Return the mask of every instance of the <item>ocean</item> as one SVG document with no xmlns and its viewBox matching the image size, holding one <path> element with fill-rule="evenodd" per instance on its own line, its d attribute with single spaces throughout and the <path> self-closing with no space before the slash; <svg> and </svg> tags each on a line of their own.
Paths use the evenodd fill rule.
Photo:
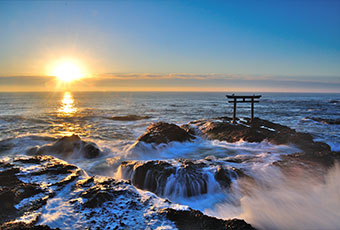
<svg viewBox="0 0 340 230">
<path fill-rule="evenodd" d="M 226 93 L 194 93 L 172 92 L 168 93 L 154 92 L 73 92 L 57 93 L 0 93 L 0 137 L 2 141 L 8 139 L 29 137 L 35 135 L 34 140 L 37 140 L 39 136 L 56 138 L 61 136 L 75 134 L 92 141 L 110 144 L 114 142 L 122 142 L 128 144 L 135 141 L 145 130 L 148 125 L 158 121 L 180 124 L 199 119 L 226 116 L 232 116 L 233 104 L 227 102 Z M 317 138 L 331 145 L 335 151 L 339 149 L 340 141 L 338 127 L 314 121 L 308 118 L 314 117 L 330 119 L 336 119 L 340 117 L 340 94 L 282 93 L 263 93 L 259 103 L 255 105 L 255 116 L 267 120 L 291 127 L 301 132 L 308 132 Z M 146 116 L 150 118 L 134 121 L 118 121 L 110 119 L 115 116 L 125 116 L 134 115 Z M 250 117 L 250 104 L 238 104 L 237 111 L 237 117 Z M 30 145 L 28 140 L 26 147 Z"/>
<path fill-rule="evenodd" d="M 82 140 L 95 143 L 103 153 L 98 158 L 86 159 L 76 154 L 63 159 L 84 169 L 89 175 L 111 176 L 120 179 L 129 179 L 119 165 L 125 161 L 165 160 L 176 166 L 177 159 L 198 161 L 208 159 L 212 162 L 223 162 L 225 166 L 244 170 L 265 185 L 271 184 L 273 188 L 258 189 L 249 196 L 245 196 L 236 179 L 232 182 L 231 189 L 223 190 L 216 183 L 213 178 L 207 179 L 209 184 L 207 193 L 188 197 L 183 194 L 183 185 L 174 178 L 170 178 L 164 191 L 157 194 L 174 202 L 199 210 L 209 215 L 221 218 L 242 218 L 259 228 L 268 229 L 283 229 L 282 226 L 297 227 L 300 219 L 294 218 L 295 213 L 302 212 L 299 218 L 306 218 L 301 223 L 316 229 L 324 226 L 332 228 L 338 224 L 338 206 L 326 208 L 328 225 L 324 222 L 315 223 L 312 219 L 321 214 L 320 204 L 330 202 L 340 196 L 329 191 L 340 185 L 331 179 L 340 172 L 337 167 L 326 176 L 326 185 L 309 188 L 315 192 L 301 197 L 302 190 L 289 185 L 279 169 L 275 164 L 284 155 L 298 152 L 297 147 L 290 145 L 275 145 L 267 142 L 251 143 L 240 141 L 235 143 L 199 138 L 192 142 L 176 142 L 158 146 L 147 144 L 141 148 L 134 148 L 135 142 L 146 130 L 149 125 L 161 121 L 181 125 L 196 120 L 232 116 L 233 105 L 227 102 L 226 93 L 190 92 L 41 92 L 37 93 L 0 93 L 0 157 L 28 154 L 31 148 L 53 143 L 63 136 L 78 135 Z M 327 143 L 333 151 L 340 151 L 340 124 L 327 124 L 327 120 L 335 120 L 340 118 L 340 94 L 304 93 L 261 93 L 260 103 L 255 104 L 255 116 L 273 122 L 293 128 L 297 131 L 310 133 L 315 140 Z M 250 117 L 250 104 L 239 104 L 237 108 L 237 118 Z M 306 190 L 311 185 L 307 180 L 303 183 Z M 244 159 L 241 163 L 229 159 Z M 285 199 L 285 194 L 290 194 L 290 200 Z M 323 196 L 319 198 L 320 193 L 327 194 L 328 198 Z M 296 212 L 286 216 L 281 213 Z M 207 178 L 211 174 L 207 168 Z M 296 211 L 290 211 L 293 206 Z M 311 215 L 307 214 L 309 208 Z"/>
</svg>

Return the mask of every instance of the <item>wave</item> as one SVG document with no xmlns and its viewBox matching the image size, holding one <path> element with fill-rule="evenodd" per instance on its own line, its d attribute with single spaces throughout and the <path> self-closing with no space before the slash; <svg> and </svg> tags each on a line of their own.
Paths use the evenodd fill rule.
<svg viewBox="0 0 340 230">
<path fill-rule="evenodd" d="M 212 141 L 198 137 L 191 142 L 171 142 L 167 144 L 161 144 L 157 145 L 152 143 L 136 142 L 125 149 L 125 155 L 126 159 L 154 160 L 161 159 L 174 159 L 179 158 L 202 159 L 206 157 L 211 156 L 218 158 L 234 157 L 238 157 L 242 155 L 248 155 L 252 156 L 261 155 L 261 157 L 268 156 L 270 159 L 283 154 L 289 154 L 301 151 L 300 149 L 292 145 L 278 145 L 272 144 L 266 141 L 263 141 L 259 143 L 252 143 L 241 140 L 237 142 L 231 143 L 223 141 L 213 140 Z M 274 160 L 278 160 L 280 158 L 276 157 Z"/>
<path fill-rule="evenodd" d="M 25 154 L 28 150 L 30 148 L 34 146 L 40 146 L 45 144 L 50 143 L 56 140 L 56 138 L 52 136 L 46 135 L 21 135 L 14 138 L 8 138 L 0 141 L 0 155 L 8 155 Z"/>
</svg>

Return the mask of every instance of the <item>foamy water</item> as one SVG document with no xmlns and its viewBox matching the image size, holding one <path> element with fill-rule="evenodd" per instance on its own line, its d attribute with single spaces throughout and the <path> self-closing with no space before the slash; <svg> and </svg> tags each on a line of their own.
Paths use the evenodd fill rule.
<svg viewBox="0 0 340 230">
<path fill-rule="evenodd" d="M 244 219 L 259 229 L 333 229 L 339 229 L 340 223 L 340 168 L 338 164 L 329 170 L 326 175 L 320 179 L 315 177 L 315 174 L 304 175 L 300 177 L 295 175 L 291 178 L 284 176 L 277 167 L 270 168 L 268 172 L 262 174 L 263 183 L 250 186 L 248 181 L 239 181 L 240 185 L 251 189 L 246 195 L 239 193 L 238 198 L 240 201 L 239 205 L 234 205 L 228 202 L 218 204 L 212 209 L 205 210 L 207 214 L 223 218 L 235 217 Z"/>
<path fill-rule="evenodd" d="M 102 175 L 128 179 L 120 169 L 121 162 L 128 160 L 136 160 L 142 162 L 150 160 L 161 160 L 166 161 L 177 167 L 178 159 L 191 159 L 208 165 L 202 171 L 208 183 L 208 193 L 186 197 L 180 172 L 169 177 L 166 186 L 160 195 L 176 203 L 186 205 L 217 217 L 224 218 L 238 217 L 243 219 L 260 229 L 339 229 L 340 189 L 339 181 L 340 171 L 338 165 L 323 175 L 318 171 L 313 174 L 303 173 L 303 176 L 288 176 L 273 164 L 284 155 L 301 151 L 294 146 L 286 145 L 274 145 L 268 142 L 252 143 L 241 141 L 234 143 L 207 140 L 198 136 L 193 142 L 178 143 L 174 142 L 165 145 L 135 144 L 136 139 L 145 132 L 147 126 L 158 121 L 164 121 L 180 125 L 198 119 L 232 115 L 231 105 L 226 102 L 225 93 L 53 93 L 0 93 L 0 153 L 2 157 L 26 153 L 30 148 L 52 143 L 62 136 L 76 134 L 84 140 L 95 142 L 103 153 L 95 159 L 84 159 L 79 152 L 63 159 L 82 168 L 90 175 Z M 297 131 L 310 132 L 316 140 L 327 142 L 334 151 L 338 151 L 340 144 L 339 125 L 329 125 L 311 120 L 305 117 L 318 117 L 337 120 L 340 116 L 340 94 L 264 94 L 260 103 L 255 106 L 255 116 L 295 128 Z M 228 169 L 234 168 L 242 171 L 253 180 L 232 178 L 231 188 L 222 188 L 213 176 L 218 164 Z M 63 201 L 56 199 L 49 205 L 50 209 L 44 217 L 46 221 L 58 208 Z M 124 121 L 112 119 L 114 117 L 127 115 L 147 116 L 145 119 Z M 241 105 L 238 109 L 239 116 L 249 116 L 249 107 Z M 72 207 L 65 207 L 64 213 L 72 212 Z M 192 184 L 200 190 L 199 185 Z"/>
</svg>

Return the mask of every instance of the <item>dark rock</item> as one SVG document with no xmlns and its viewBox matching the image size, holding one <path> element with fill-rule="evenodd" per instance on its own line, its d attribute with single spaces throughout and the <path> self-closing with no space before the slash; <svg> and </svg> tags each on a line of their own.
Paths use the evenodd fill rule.
<svg viewBox="0 0 340 230">
<path fill-rule="evenodd" d="M 80 137 L 76 135 L 71 135 L 73 136 L 65 136 L 56 141 L 53 145 L 47 145 L 43 146 L 38 150 L 37 154 L 41 155 L 50 152 L 60 154 L 68 154 L 73 153 L 73 151 L 75 147 L 79 147 L 81 143 L 81 141 Z"/>
<path fill-rule="evenodd" d="M 214 177 L 215 177 L 215 178 L 220 184 L 221 185 L 224 187 L 230 187 L 231 181 L 231 176 L 229 171 L 224 169 L 225 168 L 219 167 L 217 170 L 217 171 Z"/>
<path fill-rule="evenodd" d="M 5 222 L 10 220 L 18 216 L 22 210 L 21 211 L 16 209 L 15 206 L 17 204 L 22 200 L 26 198 L 31 197 L 39 193 L 41 193 L 44 191 L 38 185 L 34 184 L 29 184 L 25 183 L 18 179 L 17 175 L 20 171 L 19 168 L 12 167 L 6 170 L 0 171 L 0 225 Z"/>
<path fill-rule="evenodd" d="M 187 230 L 185 229 L 192 230 L 192 229 L 199 230 L 226 230 L 230 229 L 245 230 L 256 230 L 252 226 L 248 224 L 243 220 L 238 219 L 224 220 L 204 215 L 200 211 L 192 210 L 187 211 L 170 209 L 165 209 L 163 211 L 169 219 L 175 222 L 177 227 L 182 230 Z"/>
<path fill-rule="evenodd" d="M 234 142 L 242 140 L 249 142 L 256 142 L 267 141 L 279 145 L 293 145 L 301 149 L 301 152 L 286 157 L 291 157 L 307 159 L 311 161 L 319 162 L 326 165 L 332 165 L 334 161 L 339 159 L 339 154 L 332 152 L 330 146 L 322 142 L 314 141 L 313 136 L 308 133 L 297 132 L 297 131 L 288 127 L 268 121 L 256 118 L 251 123 L 249 119 L 241 120 L 238 119 L 236 124 L 232 124 L 230 118 L 224 117 L 217 118 L 208 120 L 204 119 L 191 122 L 181 127 L 194 134 L 195 135 L 199 135 L 209 139 L 216 139 L 221 141 Z M 337 120 L 328 121 L 330 123 L 337 123 Z"/>
<path fill-rule="evenodd" d="M 315 142 L 310 134 L 306 133 L 297 132 L 289 127 L 256 118 L 250 123 L 248 118 L 246 121 L 240 121 L 236 124 L 230 123 L 229 119 L 224 119 L 218 118 L 218 120 L 201 120 L 188 123 L 193 126 L 196 126 L 200 133 L 195 133 L 198 135 L 202 135 L 210 139 L 217 139 L 221 141 L 234 142 L 242 140 L 249 142 L 260 142 L 265 140 L 274 144 L 293 144 L 301 149 L 305 152 L 317 153 L 320 152 L 329 152 L 330 148 L 327 144 L 320 142 Z"/>
<path fill-rule="evenodd" d="M 20 170 L 19 168 L 16 168 L 12 167 L 14 168 L 9 168 L 4 170 L 0 172 L 0 186 L 14 186 L 22 182 L 17 178 L 16 174 L 21 171 Z M 9 167 L 9 165 L 6 166 Z"/>
<path fill-rule="evenodd" d="M 329 103 L 334 103 L 335 104 L 340 103 L 340 100 L 330 100 Z"/>
<path fill-rule="evenodd" d="M 163 122 L 159 122 L 153 124 L 148 127 L 146 133 L 139 137 L 138 140 L 147 143 L 156 143 L 154 144 L 168 143 L 173 141 L 182 142 L 189 141 L 193 139 L 193 136 L 191 135 L 183 129 L 176 125 Z"/>
<path fill-rule="evenodd" d="M 11 149 L 15 146 L 13 143 L 9 143 L 4 140 L 5 141 L 0 141 L 0 153 L 3 152 L 7 151 Z"/>
<path fill-rule="evenodd" d="M 13 161 L 15 162 L 19 162 L 29 164 L 39 164 L 41 161 L 41 156 L 37 156 L 33 158 L 18 158 Z"/>
<path fill-rule="evenodd" d="M 323 166 L 327 168 L 329 168 L 333 167 L 335 162 L 340 162 L 340 152 L 330 151 L 323 151 L 319 152 L 307 152 L 309 153 L 303 152 L 296 153 L 294 154 L 284 155 L 281 157 L 282 159 L 281 161 L 277 163 L 279 166 L 285 166 L 287 162 L 293 162 L 292 165 L 296 164 L 297 160 L 300 163 L 304 163 L 307 165 L 315 165 L 315 163 L 317 163 L 316 167 L 320 167 Z"/>
<path fill-rule="evenodd" d="M 236 142 L 242 140 L 249 142 L 260 142 L 266 139 L 271 136 L 275 133 L 274 128 L 280 128 L 281 131 L 288 127 L 274 125 L 273 123 L 269 123 L 269 125 L 266 121 L 260 120 L 264 122 L 259 122 L 259 119 L 255 119 L 251 125 L 244 122 L 240 122 L 236 124 L 233 124 L 228 120 L 219 121 L 222 119 L 218 119 L 218 121 L 210 120 L 204 120 L 188 123 L 197 126 L 199 131 L 205 136 L 210 139 L 216 139 L 222 141 L 232 142 Z"/>
<path fill-rule="evenodd" d="M 71 135 L 73 136 L 66 136 L 61 138 L 54 143 L 52 144 L 44 145 L 40 147 L 33 147 L 26 152 L 30 155 L 34 155 L 39 154 L 37 155 L 55 154 L 60 155 L 64 157 L 66 157 L 70 156 L 75 153 L 78 152 L 82 153 L 83 156 L 87 158 L 94 158 L 100 155 L 101 152 L 99 148 L 95 143 L 82 141 L 79 136 L 75 135 Z"/>
<path fill-rule="evenodd" d="M 6 213 L 6 216 L 16 211 L 15 207 L 14 209 L 15 201 L 15 190 L 5 189 L 0 189 L 0 203 L 1 201 L 0 209 L 1 213 Z M 1 220 L 5 219 L 4 218 L 1 214 L 0 219 Z"/>
<path fill-rule="evenodd" d="M 47 174 L 54 175 L 58 176 L 62 174 L 72 174 L 75 170 L 79 169 L 76 166 L 67 164 L 60 164 L 56 165 L 53 164 L 49 165 L 45 168 L 42 170 L 35 172 L 30 173 L 35 176 Z"/>
<path fill-rule="evenodd" d="M 115 116 L 107 119 L 119 121 L 133 121 L 147 119 L 151 118 L 151 116 L 145 116 L 131 115 L 128 115 L 124 116 Z"/>
<path fill-rule="evenodd" d="M 218 191 L 220 187 L 229 188 L 231 183 L 231 178 L 236 178 L 240 172 L 230 169 L 226 169 L 219 165 L 215 173 L 213 169 L 209 170 L 205 170 L 210 167 L 210 165 L 201 161 L 182 159 L 175 161 L 148 161 L 144 162 L 132 161 L 125 161 L 120 165 L 123 178 L 131 180 L 132 184 L 139 188 L 153 192 L 161 196 L 166 197 L 180 195 L 184 197 L 190 197 L 205 194 L 209 192 L 216 192 L 214 191 L 208 191 L 208 183 L 215 183 L 216 187 L 213 187 Z M 212 174 L 216 181 L 212 181 L 208 174 Z"/>
<path fill-rule="evenodd" d="M 87 142 L 89 143 L 86 143 L 83 147 L 82 151 L 84 152 L 84 156 L 87 158 L 94 158 L 99 156 L 100 152 L 100 150 L 96 144 L 92 142 Z"/>
<path fill-rule="evenodd" d="M 319 122 L 326 124 L 333 125 L 339 125 L 340 123 L 340 118 L 336 119 L 328 119 L 316 117 L 307 117 L 307 119 L 309 119 Z"/>
<path fill-rule="evenodd" d="M 84 204 L 84 207 L 91 208 L 95 208 L 99 207 L 105 202 L 113 199 L 114 197 L 112 193 L 106 190 L 104 190 L 96 188 L 92 188 L 88 190 L 81 195 L 82 197 L 87 198 L 87 200 Z"/>
<path fill-rule="evenodd" d="M 36 226 L 33 224 L 32 223 L 28 224 L 24 222 L 9 222 L 1 226 L 1 229 L 4 230 L 59 230 L 59 228 L 50 228 L 49 226 L 45 225 L 38 225 Z"/>
<path fill-rule="evenodd" d="M 132 184 L 139 188 L 144 189 L 160 194 L 162 194 L 166 184 L 167 179 L 170 175 L 175 173 L 176 169 L 172 165 L 167 162 L 163 161 L 150 161 L 143 163 L 139 163 L 135 161 L 126 161 L 121 163 L 122 171 L 125 171 L 126 177 L 132 181 Z"/>
</svg>

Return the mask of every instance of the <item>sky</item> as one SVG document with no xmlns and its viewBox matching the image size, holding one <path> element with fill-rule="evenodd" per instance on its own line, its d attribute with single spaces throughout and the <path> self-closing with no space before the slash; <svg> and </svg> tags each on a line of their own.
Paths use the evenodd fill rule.
<svg viewBox="0 0 340 230">
<path fill-rule="evenodd" d="M 108 90 L 123 91 L 243 91 L 266 92 L 270 91 L 289 92 L 340 92 L 340 1 L 331 0 L 242 1 L 165 1 L 140 0 L 136 1 L 121 0 L 113 1 L 51 1 L 0 1 L 0 91 L 43 91 L 70 88 L 77 90 L 94 91 Z M 48 71 L 56 60 L 75 59 L 86 73 L 86 78 L 68 85 L 60 84 Z"/>
</svg>

